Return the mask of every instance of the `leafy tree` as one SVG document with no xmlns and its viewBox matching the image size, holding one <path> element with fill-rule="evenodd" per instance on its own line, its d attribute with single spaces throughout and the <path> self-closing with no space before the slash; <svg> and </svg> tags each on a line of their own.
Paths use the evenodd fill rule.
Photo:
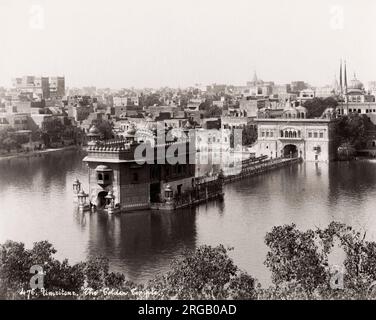
<svg viewBox="0 0 376 320">
<path fill-rule="evenodd" d="M 258 135 L 257 129 L 255 126 L 247 125 L 242 129 L 241 136 L 242 146 L 247 146 L 251 145 L 257 141 Z M 232 148 L 237 147 L 234 145 L 236 139 L 238 142 L 238 138 L 240 138 L 240 134 L 235 140 L 235 134 L 239 133 L 234 131 L 236 130 L 232 130 L 230 136 L 230 147 Z"/>
<path fill-rule="evenodd" d="M 86 279 L 88 287 L 89 287 L 95 290 L 102 288 L 104 286 L 105 280 L 108 274 L 109 270 L 109 262 L 107 258 L 103 257 L 91 257 L 85 264 L 85 271 Z"/>
<path fill-rule="evenodd" d="M 242 144 L 246 146 L 249 145 L 251 145 L 257 141 L 258 135 L 257 127 L 248 125 L 243 128 L 242 135 Z"/>
<path fill-rule="evenodd" d="M 203 245 L 198 248 L 193 252 L 188 250 L 183 253 L 183 257 L 173 262 L 171 269 L 168 273 L 152 281 L 147 288 L 150 290 L 158 293 L 157 298 L 165 298 L 167 297 L 181 299 L 223 299 L 232 296 L 235 298 L 248 297 L 255 297 L 254 289 L 255 280 L 244 273 L 238 274 L 239 270 L 234 264 L 227 254 L 227 249 L 222 245 L 214 247 Z"/>
<path fill-rule="evenodd" d="M 325 256 L 319 253 L 317 245 L 315 241 L 315 231 L 309 230 L 304 232 L 297 230 L 295 224 L 274 227 L 271 232 L 267 233 L 265 240 L 266 245 L 270 248 L 265 263 L 272 273 L 272 280 L 278 286 L 287 283 L 295 282 L 303 287 L 307 292 L 311 293 L 320 285 L 327 283 L 327 271 L 326 273 L 327 260 Z"/>
<path fill-rule="evenodd" d="M 213 105 L 212 105 L 205 109 L 204 117 L 207 118 L 216 117 L 220 117 L 222 114 L 222 109 L 220 107 Z"/>
<path fill-rule="evenodd" d="M 366 133 L 370 130 L 374 130 L 375 127 L 370 120 L 366 115 L 360 115 L 357 113 L 354 113 L 341 117 L 336 124 L 335 129 L 335 138 L 340 145 L 346 143 L 351 145 L 358 149 L 364 148 L 368 138 Z"/>
<path fill-rule="evenodd" d="M 31 260 L 30 253 L 25 248 L 23 243 L 16 242 L 12 241 L 7 241 L 0 246 L 0 297 L 4 298 L 8 296 L 13 296 L 17 292 L 26 286 L 26 285 L 30 279 L 30 274 L 29 272 L 31 264 Z"/>
<path fill-rule="evenodd" d="M 307 100 L 304 104 L 303 106 L 307 109 L 307 118 L 310 118 L 321 117 L 324 111 L 328 108 L 336 108 L 338 104 L 338 103 L 336 99 L 332 97 L 327 97 L 329 98 L 315 98 L 311 100 Z"/>
<path fill-rule="evenodd" d="M 18 145 L 16 140 L 10 137 L 8 137 L 4 139 L 2 143 L 4 147 L 8 152 L 9 153 L 12 149 L 17 148 L 18 148 Z"/>
<path fill-rule="evenodd" d="M 327 254 L 331 252 L 334 245 L 335 238 L 339 241 L 339 245 L 344 251 L 346 255 L 344 265 L 346 272 L 344 276 L 344 286 L 363 298 L 365 298 L 368 290 L 375 280 L 376 278 L 376 242 L 371 242 L 366 240 L 366 232 L 360 232 L 342 223 L 332 222 L 326 229 L 317 231 L 322 241 L 324 248 L 324 250 Z"/>
<path fill-rule="evenodd" d="M 141 100 L 141 105 L 145 107 L 154 106 L 154 105 L 158 106 L 161 104 L 160 99 L 160 95 L 156 93 L 153 93 L 148 95 L 145 97 L 144 95 Z"/>
<path fill-rule="evenodd" d="M 112 123 L 106 120 L 101 120 L 97 125 L 97 127 L 100 132 L 103 139 L 107 140 L 113 138 L 113 127 Z"/>
</svg>

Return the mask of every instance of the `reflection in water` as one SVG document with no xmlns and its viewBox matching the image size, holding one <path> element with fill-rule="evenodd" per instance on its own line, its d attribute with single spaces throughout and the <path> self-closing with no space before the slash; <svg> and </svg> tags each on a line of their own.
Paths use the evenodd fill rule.
<svg viewBox="0 0 376 320">
<path fill-rule="evenodd" d="M 87 168 L 81 161 L 85 154 L 74 151 L 66 151 L 27 159 L 13 159 L 9 161 L 0 161 L 0 244 L 8 239 L 25 242 L 28 247 L 34 242 L 48 239 L 58 251 L 58 258 L 68 258 L 72 262 L 85 260 L 88 256 L 101 254 L 109 258 L 111 269 L 124 272 L 129 279 L 135 281 L 144 281 L 168 269 L 169 263 L 181 253 L 184 248 L 193 248 L 202 244 L 216 245 L 220 243 L 235 248 L 230 254 L 238 266 L 256 277 L 264 284 L 270 283 L 270 275 L 263 263 L 267 252 L 263 237 L 273 226 L 294 222 L 300 229 L 324 227 L 332 220 L 341 221 L 366 230 L 369 238 L 376 240 L 376 216 L 374 212 L 376 204 L 376 162 L 366 161 L 329 163 L 309 163 L 297 164 L 225 186 L 225 196 L 223 201 L 212 201 L 194 208 L 168 213 L 146 211 L 112 216 L 94 213 L 79 213 L 73 202 L 72 182 L 76 177 L 82 181 L 87 191 Z"/>
<path fill-rule="evenodd" d="M 184 248 L 194 249 L 196 242 L 195 217 L 195 211 L 188 209 L 172 212 L 153 212 L 147 211 L 113 216 L 109 216 L 105 214 L 91 214 L 89 217 L 89 228 L 88 255 L 96 255 L 100 254 L 108 257 L 112 262 L 112 266 L 115 270 L 125 272 L 130 279 L 135 281 L 141 278 L 150 278 L 160 272 L 167 271 L 169 265 L 172 259 L 178 257 Z"/>
</svg>

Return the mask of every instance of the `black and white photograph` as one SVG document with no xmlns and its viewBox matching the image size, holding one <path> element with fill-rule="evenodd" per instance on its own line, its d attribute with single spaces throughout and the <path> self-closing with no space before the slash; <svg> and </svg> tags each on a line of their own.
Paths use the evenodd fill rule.
<svg viewBox="0 0 376 320">
<path fill-rule="evenodd" d="M 133 316 L 173 318 L 184 315 L 239 316 L 237 301 L 261 301 L 376 300 L 376 58 L 376 2 L 372 0 L 235 0 L 231 1 L 217 0 L 0 0 L 0 300 L 15 301 L 55 300 L 86 301 L 122 300 L 124 304 L 138 302 Z M 169 306 L 168 301 L 185 302 L 176 307 Z"/>
</svg>

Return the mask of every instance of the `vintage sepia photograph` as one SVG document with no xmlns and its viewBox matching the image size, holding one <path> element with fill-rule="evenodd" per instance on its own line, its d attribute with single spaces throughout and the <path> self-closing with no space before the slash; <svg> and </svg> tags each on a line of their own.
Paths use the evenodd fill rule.
<svg viewBox="0 0 376 320">
<path fill-rule="evenodd" d="M 134 315 L 173 317 L 184 315 L 239 315 L 239 300 L 376 300 L 376 59 L 376 2 L 372 0 L 264 0 L 138 0 L 0 0 L 0 300 L 120 300 L 141 303 Z M 175 309 L 168 301 L 192 301 Z"/>
</svg>

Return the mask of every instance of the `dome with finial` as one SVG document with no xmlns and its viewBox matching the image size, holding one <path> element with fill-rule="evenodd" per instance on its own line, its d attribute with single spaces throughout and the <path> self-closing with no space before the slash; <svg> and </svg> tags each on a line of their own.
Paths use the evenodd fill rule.
<svg viewBox="0 0 376 320">
<path fill-rule="evenodd" d="M 356 78 L 356 74 L 354 72 L 354 78 L 351 80 L 349 85 L 348 88 L 349 89 L 362 90 L 364 86 L 363 83 Z"/>
<path fill-rule="evenodd" d="M 90 136 L 96 135 L 100 135 L 100 131 L 99 130 L 96 126 L 97 125 L 93 125 L 89 130 L 88 135 L 92 135 Z"/>
<path fill-rule="evenodd" d="M 130 125 L 126 133 L 127 138 L 128 136 L 132 136 L 133 137 L 136 133 L 136 129 L 134 125 Z"/>
</svg>

